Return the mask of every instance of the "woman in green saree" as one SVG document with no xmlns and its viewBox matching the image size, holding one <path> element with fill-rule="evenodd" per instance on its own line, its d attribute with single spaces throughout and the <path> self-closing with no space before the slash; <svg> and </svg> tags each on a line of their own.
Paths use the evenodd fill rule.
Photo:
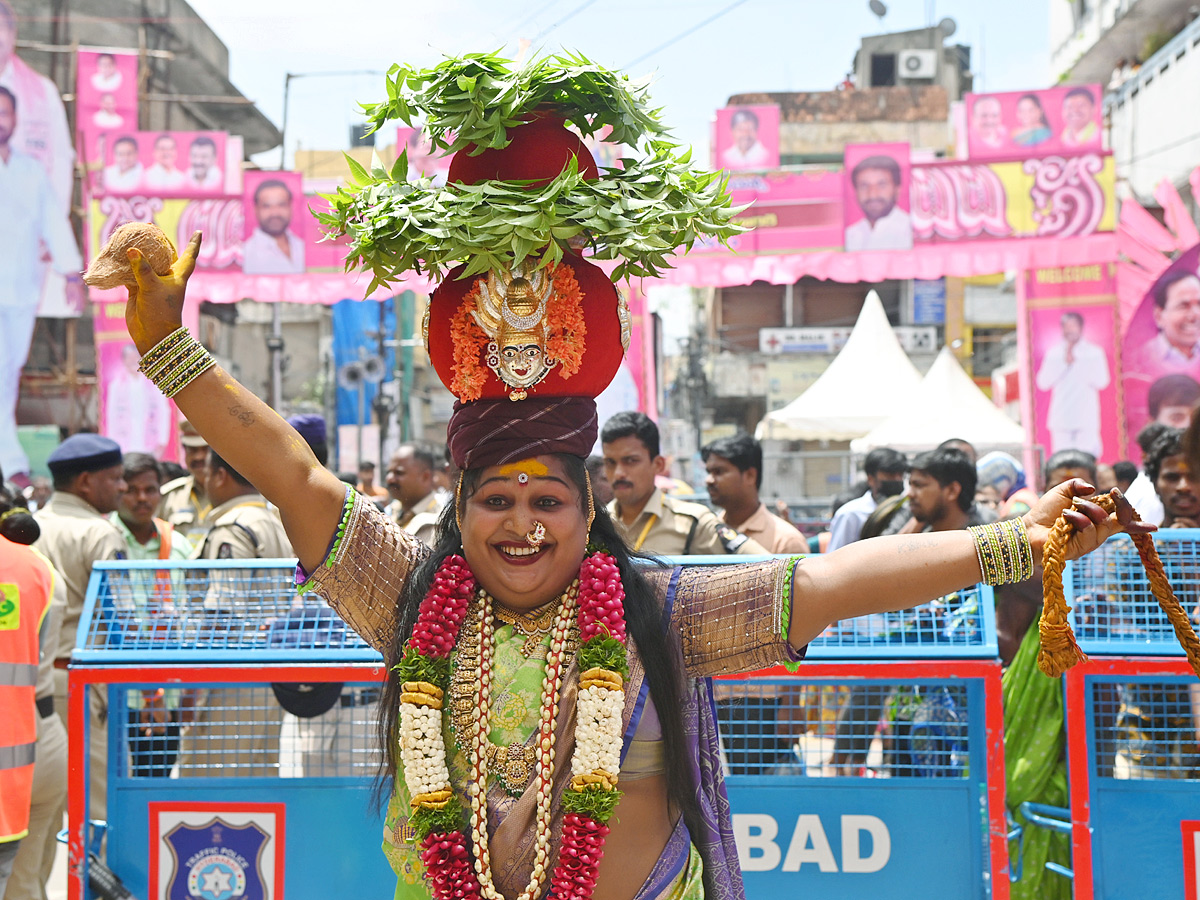
<svg viewBox="0 0 1200 900">
<path fill-rule="evenodd" d="M 459 399 L 447 433 L 458 473 L 456 497 L 441 519 L 436 547 L 427 549 L 318 464 L 305 442 L 280 417 L 221 369 L 180 325 L 186 285 L 201 245 L 197 233 L 170 272 L 156 274 L 136 250 L 129 251 L 138 287 L 131 290 L 126 317 L 146 373 L 168 393 L 213 449 L 277 506 L 299 560 L 301 590 L 322 595 L 389 665 L 380 732 L 392 788 L 383 846 L 398 875 L 397 897 L 616 900 L 699 897 L 740 900 L 743 894 L 721 771 L 708 677 L 799 661 L 808 642 L 836 620 L 914 606 L 984 579 L 996 583 L 1024 576 L 1060 513 L 1077 526 L 1067 554 L 1078 557 L 1118 531 L 1137 529 L 1124 502 L 1113 516 L 1080 498 L 1092 489 L 1079 480 L 1058 487 L 1022 519 L 1003 527 L 864 540 L 828 556 L 771 560 L 718 568 L 637 566 L 592 494 L 584 461 L 597 437 L 594 397 L 612 380 L 628 333 L 628 313 L 605 274 L 577 255 L 570 241 L 581 229 L 538 232 L 535 214 L 522 214 L 521 259 L 512 246 L 449 274 L 431 298 L 425 331 L 433 365 Z M 409 187 L 364 173 L 340 213 L 357 223 L 356 253 L 367 253 L 366 228 L 385 232 L 386 206 Z M 533 116 L 537 139 L 523 142 L 521 164 L 533 157 L 576 187 L 586 149 Z M 480 145 L 461 157 L 468 169 L 491 169 L 482 183 L 504 193 L 530 182 Z M 461 60 L 457 90 L 480 90 L 488 58 Z M 602 78 L 577 60 L 543 76 L 559 85 Z M 479 178 L 452 167 L 443 205 L 471 193 Z M 524 258 L 538 245 L 557 248 L 540 269 Z M 636 206 L 615 199 L 631 222 Z"/>
</svg>

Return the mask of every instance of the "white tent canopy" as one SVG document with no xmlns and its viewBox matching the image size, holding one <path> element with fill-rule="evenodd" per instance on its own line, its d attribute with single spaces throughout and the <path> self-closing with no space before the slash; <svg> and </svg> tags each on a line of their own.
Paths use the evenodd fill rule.
<svg viewBox="0 0 1200 900">
<path fill-rule="evenodd" d="M 921 380 L 919 373 L 897 340 L 876 291 L 870 291 L 852 332 L 843 348 L 817 380 L 788 405 L 767 415 L 756 428 L 756 437 L 760 439 L 797 440 L 849 440 L 861 437 L 888 418 L 915 391 Z"/>
<path fill-rule="evenodd" d="M 990 401 L 966 373 L 948 347 L 944 347 L 918 387 L 894 408 L 892 416 L 859 439 L 852 441 L 851 448 L 855 454 L 862 454 L 875 447 L 886 446 L 904 452 L 931 449 L 946 439 L 959 438 L 970 442 L 980 454 L 992 449 L 1020 449 L 1025 441 L 1024 429 Z"/>
</svg>

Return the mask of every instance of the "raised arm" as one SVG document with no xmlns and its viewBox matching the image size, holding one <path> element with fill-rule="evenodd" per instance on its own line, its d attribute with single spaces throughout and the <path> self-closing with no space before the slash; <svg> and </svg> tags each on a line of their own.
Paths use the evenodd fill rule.
<svg viewBox="0 0 1200 900">
<path fill-rule="evenodd" d="M 806 558 L 797 565 L 794 576 L 788 638 L 794 647 L 803 647 L 834 621 L 912 607 L 981 581 L 982 574 L 973 534 L 967 530 L 897 536 L 886 536 L 859 541 L 827 555 Z M 1076 527 L 1067 548 L 1067 558 L 1077 558 L 1094 549 L 1115 533 L 1153 532 L 1154 526 L 1132 520 L 1132 508 L 1122 495 L 1118 500 L 1118 511 L 1110 516 L 1095 504 L 1079 499 L 1095 492 L 1093 486 L 1075 478 L 1052 489 L 1023 517 L 1034 560 L 1040 561 L 1049 531 L 1061 513 Z"/>
<path fill-rule="evenodd" d="M 346 487 L 335 475 L 321 466 L 302 437 L 277 413 L 216 365 L 189 383 L 173 398 L 183 413 L 216 452 L 254 485 L 262 495 L 279 509 L 285 529 L 302 565 L 311 572 L 323 561 L 342 513 Z M 181 327 L 186 284 L 194 269 L 202 235 L 196 231 L 168 276 L 158 276 L 136 248 L 127 252 L 139 288 L 130 290 L 126 310 L 127 328 L 141 355 Z"/>
</svg>

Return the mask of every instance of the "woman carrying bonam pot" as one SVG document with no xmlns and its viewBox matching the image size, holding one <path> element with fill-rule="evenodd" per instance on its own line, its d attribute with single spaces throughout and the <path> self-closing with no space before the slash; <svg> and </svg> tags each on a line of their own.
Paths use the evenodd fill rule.
<svg viewBox="0 0 1200 900">
<path fill-rule="evenodd" d="M 538 270 L 530 260 L 508 259 L 469 278 L 450 274 L 432 295 L 425 329 L 432 363 L 458 399 L 448 430 L 449 449 L 460 475 L 430 551 L 317 463 L 304 440 L 259 399 L 229 376 L 180 325 L 186 286 L 201 244 L 197 232 L 168 276 L 157 276 L 136 250 L 128 252 L 139 286 L 130 292 L 126 319 L 146 373 L 170 394 L 211 447 L 278 507 L 305 576 L 300 589 L 322 595 L 385 658 L 390 670 L 381 705 L 381 738 L 392 790 L 383 849 L 398 875 L 396 897 L 616 900 L 744 896 L 723 782 L 708 677 L 800 661 L 807 643 L 837 620 L 915 606 L 976 582 L 1003 583 L 1026 579 L 1060 513 L 1075 526 L 1066 555 L 1078 558 L 1117 532 L 1153 530 L 1133 520 L 1122 497 L 1113 516 L 1083 499 L 1093 488 L 1077 479 L 1052 489 L 1021 519 L 960 531 L 870 539 L 824 555 L 709 568 L 636 565 L 602 506 L 594 502 L 585 464 L 598 433 L 594 398 L 616 373 L 629 327 L 628 312 L 605 273 L 566 247 L 557 260 Z M 510 145 L 451 163 L 450 185 L 478 183 L 455 166 L 495 165 L 501 183 L 514 156 L 526 163 L 532 146 L 551 180 L 566 168 L 559 141 L 584 169 L 583 148 L 539 114 L 511 128 Z"/>
</svg>

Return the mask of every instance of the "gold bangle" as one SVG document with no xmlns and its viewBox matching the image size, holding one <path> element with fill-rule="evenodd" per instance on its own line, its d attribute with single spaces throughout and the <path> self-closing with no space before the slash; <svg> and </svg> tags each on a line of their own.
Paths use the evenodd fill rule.
<svg viewBox="0 0 1200 900">
<path fill-rule="evenodd" d="M 1026 580 L 1032 576 L 1034 567 L 1032 550 L 1023 519 L 1018 518 L 968 528 L 974 540 L 983 583 L 991 585 L 1011 584 Z"/>
<path fill-rule="evenodd" d="M 177 383 L 185 379 L 192 368 L 210 356 L 201 346 L 191 350 L 187 356 L 171 367 L 170 371 L 163 374 L 154 381 L 164 393 L 170 396 Z"/>
<path fill-rule="evenodd" d="M 148 351 L 139 363 L 139 368 L 167 398 L 173 398 L 196 378 L 215 364 L 215 360 L 206 348 L 183 328 L 173 332 Z"/>
<path fill-rule="evenodd" d="M 170 359 L 173 350 L 185 342 L 191 337 L 186 328 L 181 327 L 168 335 L 152 347 L 140 360 L 138 370 L 150 378 L 152 372 L 161 368 L 164 362 Z"/>
<path fill-rule="evenodd" d="M 216 364 L 216 360 L 206 352 L 204 356 L 183 372 L 178 381 L 171 386 L 169 390 L 163 391 L 168 398 L 173 398 L 199 376 Z"/>
</svg>

